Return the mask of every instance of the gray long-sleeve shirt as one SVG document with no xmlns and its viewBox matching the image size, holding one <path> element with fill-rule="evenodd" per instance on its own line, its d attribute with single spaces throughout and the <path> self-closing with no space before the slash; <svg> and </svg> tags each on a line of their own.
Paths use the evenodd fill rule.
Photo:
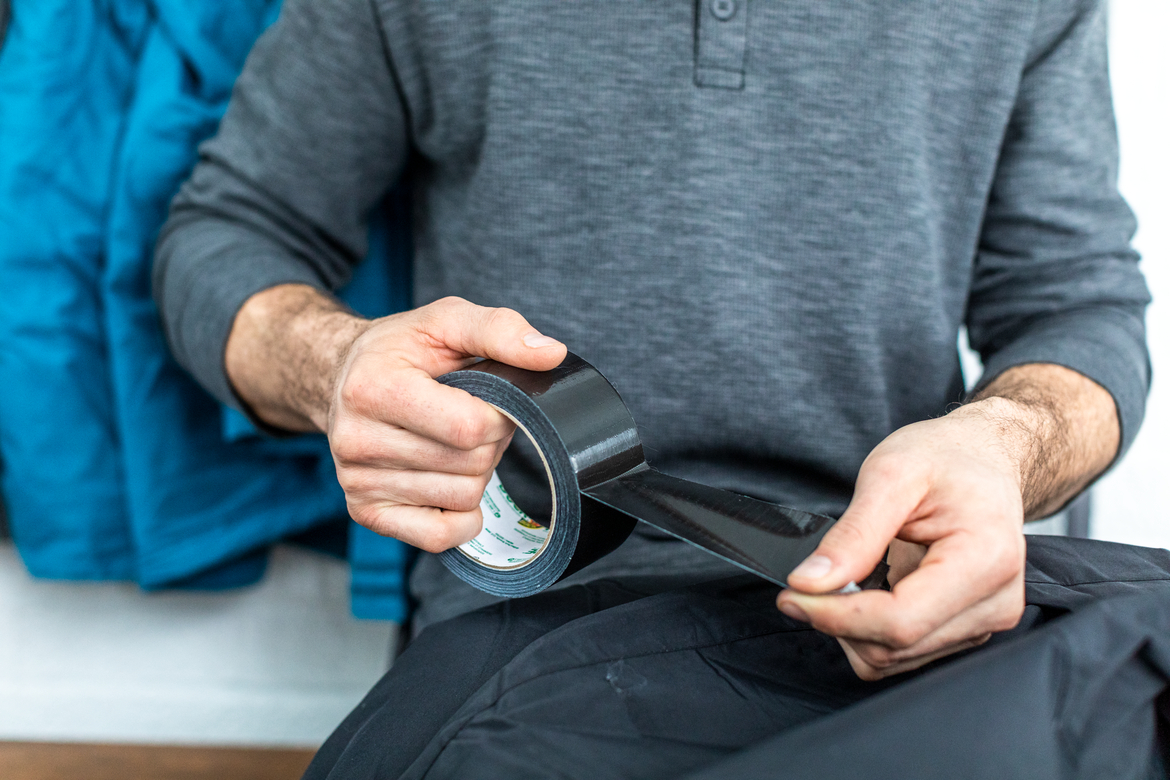
<svg viewBox="0 0 1170 780">
<path fill-rule="evenodd" d="M 517 0 L 292 0 L 250 57 L 218 135 L 207 143 L 160 239 L 154 286 L 178 360 L 223 401 L 232 402 L 222 354 L 234 314 L 250 294 L 285 281 L 335 289 L 365 250 L 366 217 L 388 188 L 405 174 L 414 195 L 416 303 L 454 294 L 485 305 L 512 307 L 600 368 L 616 385 L 637 418 L 652 464 L 673 474 L 821 512 L 842 512 L 863 457 L 899 426 L 942 413 L 963 391 L 955 338 L 963 323 L 985 362 L 985 381 L 1013 365 L 1040 361 L 1068 365 L 1113 393 L 1127 446 L 1140 424 L 1149 377 L 1143 320 L 1148 294 L 1129 243 L 1134 219 L 1116 190 L 1117 150 L 1106 64 L 1104 8 L 1098 0 L 785 0 L 655 0 L 534 3 Z M 616 556 L 610 566 L 702 565 L 664 541 L 661 555 Z M 419 595 L 466 605 L 471 597 L 435 574 Z"/>
</svg>

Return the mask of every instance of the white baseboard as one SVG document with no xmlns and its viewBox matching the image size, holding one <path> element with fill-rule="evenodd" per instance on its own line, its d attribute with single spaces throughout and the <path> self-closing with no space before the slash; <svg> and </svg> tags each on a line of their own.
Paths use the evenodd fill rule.
<svg viewBox="0 0 1170 780">
<path fill-rule="evenodd" d="M 299 549 L 278 548 L 263 583 L 250 588 L 219 593 L 144 593 L 126 584 L 36 582 L 27 575 L 10 544 L 0 545 L 0 739 L 285 746 L 318 746 L 387 668 L 395 625 L 354 620 L 348 613 L 348 568 L 343 562 Z"/>
</svg>

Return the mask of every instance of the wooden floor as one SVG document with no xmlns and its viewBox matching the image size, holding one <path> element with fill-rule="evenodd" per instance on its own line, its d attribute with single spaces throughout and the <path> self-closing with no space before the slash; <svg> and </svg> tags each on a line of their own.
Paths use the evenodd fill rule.
<svg viewBox="0 0 1170 780">
<path fill-rule="evenodd" d="M 313 755 L 313 751 L 232 748 L 38 743 L 0 741 L 0 779 L 10 780 L 299 780 Z"/>
</svg>

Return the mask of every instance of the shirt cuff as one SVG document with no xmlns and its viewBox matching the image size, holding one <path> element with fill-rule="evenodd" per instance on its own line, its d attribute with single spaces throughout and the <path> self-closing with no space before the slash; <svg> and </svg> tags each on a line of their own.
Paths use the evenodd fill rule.
<svg viewBox="0 0 1170 780">
<path fill-rule="evenodd" d="M 227 377 L 224 360 L 227 343 L 237 312 L 252 295 L 278 285 L 291 283 L 304 284 L 326 292 L 328 288 L 312 269 L 250 231 L 220 222 L 203 220 L 189 222 L 163 236 L 159 244 L 158 261 L 162 266 L 156 280 L 156 297 L 162 310 L 169 343 L 178 362 L 207 390 L 221 402 L 246 414 L 259 429 L 271 434 L 284 433 L 259 420 L 236 394 Z M 184 262 L 167 262 L 181 254 Z M 185 250 L 180 254 L 176 243 L 181 240 Z M 189 247 L 199 247 L 198 252 L 191 252 Z"/>
<path fill-rule="evenodd" d="M 1018 336 L 985 359 L 984 372 L 972 395 L 980 391 L 1006 370 L 1015 366 L 1038 363 L 1056 364 L 1078 372 L 1096 382 L 1111 394 L 1115 404 L 1121 432 L 1120 446 L 1113 463 L 1119 461 L 1132 443 L 1143 420 L 1151 373 L 1148 354 L 1144 346 L 1144 325 L 1141 316 L 1120 310 L 1085 309 L 1046 316 L 1031 323 Z"/>
</svg>

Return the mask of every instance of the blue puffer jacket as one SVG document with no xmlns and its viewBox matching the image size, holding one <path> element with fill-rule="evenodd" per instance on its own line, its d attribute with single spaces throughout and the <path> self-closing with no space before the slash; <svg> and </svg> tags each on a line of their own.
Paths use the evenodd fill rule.
<svg viewBox="0 0 1170 780">
<path fill-rule="evenodd" d="M 323 437 L 265 440 L 203 393 L 168 355 L 150 292 L 151 251 L 170 199 L 195 162 L 196 145 L 214 132 L 249 48 L 278 12 L 277 0 L 15 0 L 0 57 L 0 448 L 4 464 L 3 484 L 13 536 L 30 571 L 37 576 L 68 579 L 128 579 L 150 588 L 177 586 L 223 587 L 253 581 L 261 575 L 268 545 L 346 514 Z M 405 614 L 403 575 L 408 551 L 398 543 L 362 531 L 350 534 L 355 610 L 360 616 L 401 620 Z M 402 231 L 382 226 L 371 242 L 371 255 L 351 284 L 351 304 L 375 316 L 406 306 L 409 292 L 409 251 Z"/>
</svg>

